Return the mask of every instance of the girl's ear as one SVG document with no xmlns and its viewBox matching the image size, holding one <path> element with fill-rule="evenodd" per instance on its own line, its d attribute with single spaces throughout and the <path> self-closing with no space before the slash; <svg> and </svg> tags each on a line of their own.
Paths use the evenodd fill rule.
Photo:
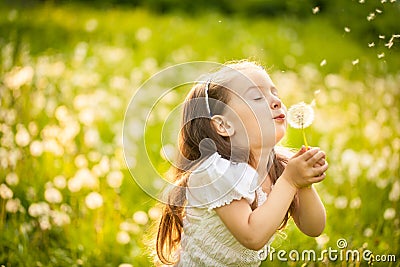
<svg viewBox="0 0 400 267">
<path fill-rule="evenodd" d="M 211 119 L 211 123 L 214 128 L 219 135 L 226 137 L 231 137 L 235 132 L 233 125 L 227 120 L 225 116 L 219 115 L 214 115 Z"/>
</svg>

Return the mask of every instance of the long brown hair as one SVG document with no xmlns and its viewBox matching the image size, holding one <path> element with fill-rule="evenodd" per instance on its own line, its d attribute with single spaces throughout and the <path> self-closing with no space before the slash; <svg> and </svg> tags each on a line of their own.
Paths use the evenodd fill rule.
<svg viewBox="0 0 400 267">
<path fill-rule="evenodd" d="M 224 158 L 232 161 L 235 154 L 235 161 L 245 161 L 253 166 L 253 158 L 250 153 L 243 151 L 238 156 L 236 152 L 232 153 L 231 143 L 228 137 L 224 137 L 218 134 L 213 128 L 207 108 L 205 93 L 205 89 L 206 83 L 202 82 L 195 85 L 187 96 L 183 108 L 183 114 L 178 142 L 179 146 L 179 155 L 177 161 L 177 166 L 173 167 L 172 178 L 174 185 L 168 192 L 159 225 L 157 234 L 156 245 L 157 256 L 163 264 L 171 265 L 178 261 L 176 252 L 180 244 L 183 227 L 183 219 L 185 210 L 187 179 L 193 167 L 216 151 Z M 249 67 L 261 67 L 256 63 L 245 61 L 241 61 L 233 64 L 228 64 L 223 68 L 214 74 L 212 81 L 209 85 L 208 94 L 209 105 L 213 115 L 222 115 L 225 107 L 228 104 L 230 97 L 229 89 L 223 86 L 223 82 L 215 82 L 216 78 L 216 74 L 229 70 L 237 70 Z M 273 151 L 272 164 L 269 172 L 269 176 L 272 184 L 275 184 L 278 178 L 282 173 L 289 158 L 277 154 Z M 295 201 L 293 201 L 288 210 L 279 229 L 284 227 L 295 208 Z"/>
</svg>

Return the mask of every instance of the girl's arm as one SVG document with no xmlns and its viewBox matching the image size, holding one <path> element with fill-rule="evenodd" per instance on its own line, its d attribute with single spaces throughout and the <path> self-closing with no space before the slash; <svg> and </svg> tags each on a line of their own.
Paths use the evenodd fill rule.
<svg viewBox="0 0 400 267">
<path fill-rule="evenodd" d="M 309 236 L 315 237 L 321 234 L 325 227 L 326 218 L 326 214 L 324 206 L 317 192 L 312 186 L 308 188 L 302 188 L 298 190 L 298 205 L 294 211 L 293 218 L 298 228 L 305 234 Z"/>
<path fill-rule="evenodd" d="M 253 211 L 245 199 L 238 200 L 231 203 L 215 209 L 216 212 L 233 235 L 241 244 L 250 249 L 257 250 L 261 249 L 268 241 L 279 227 L 298 189 L 320 181 L 324 178 L 324 173 L 328 167 L 327 163 L 322 166 L 313 167 L 319 160 L 325 156 L 323 152 L 318 149 L 312 149 L 304 153 L 300 151 L 290 160 L 281 176 L 277 181 L 268 197 L 266 202 Z"/>
</svg>

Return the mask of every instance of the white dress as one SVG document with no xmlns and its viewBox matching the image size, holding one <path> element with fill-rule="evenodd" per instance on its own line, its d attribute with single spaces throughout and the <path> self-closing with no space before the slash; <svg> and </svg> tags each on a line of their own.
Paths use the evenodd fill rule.
<svg viewBox="0 0 400 267">
<path fill-rule="evenodd" d="M 189 176 L 188 183 L 188 187 L 186 191 L 187 201 L 186 213 L 183 223 L 183 232 L 179 254 L 180 261 L 175 265 L 187 267 L 194 266 L 259 266 L 261 263 L 261 257 L 267 255 L 271 240 L 266 244 L 262 250 L 256 251 L 248 249 L 239 243 L 226 227 L 214 210 L 214 208 L 228 204 L 235 200 L 243 198 L 247 200 L 249 204 L 253 203 L 257 194 L 258 206 L 265 202 L 267 195 L 262 191 L 261 186 L 257 186 L 258 180 L 258 174 L 252 167 L 245 163 L 234 163 L 223 158 L 217 153 L 215 153 L 207 159 Z"/>
</svg>

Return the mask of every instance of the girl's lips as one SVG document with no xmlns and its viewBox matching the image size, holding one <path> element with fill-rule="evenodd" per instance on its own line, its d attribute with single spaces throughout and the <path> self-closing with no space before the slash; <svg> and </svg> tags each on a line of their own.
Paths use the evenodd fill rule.
<svg viewBox="0 0 400 267">
<path fill-rule="evenodd" d="M 274 117 L 275 120 L 284 120 L 286 116 L 284 115 L 286 114 L 281 114 L 279 115 Z"/>
</svg>

